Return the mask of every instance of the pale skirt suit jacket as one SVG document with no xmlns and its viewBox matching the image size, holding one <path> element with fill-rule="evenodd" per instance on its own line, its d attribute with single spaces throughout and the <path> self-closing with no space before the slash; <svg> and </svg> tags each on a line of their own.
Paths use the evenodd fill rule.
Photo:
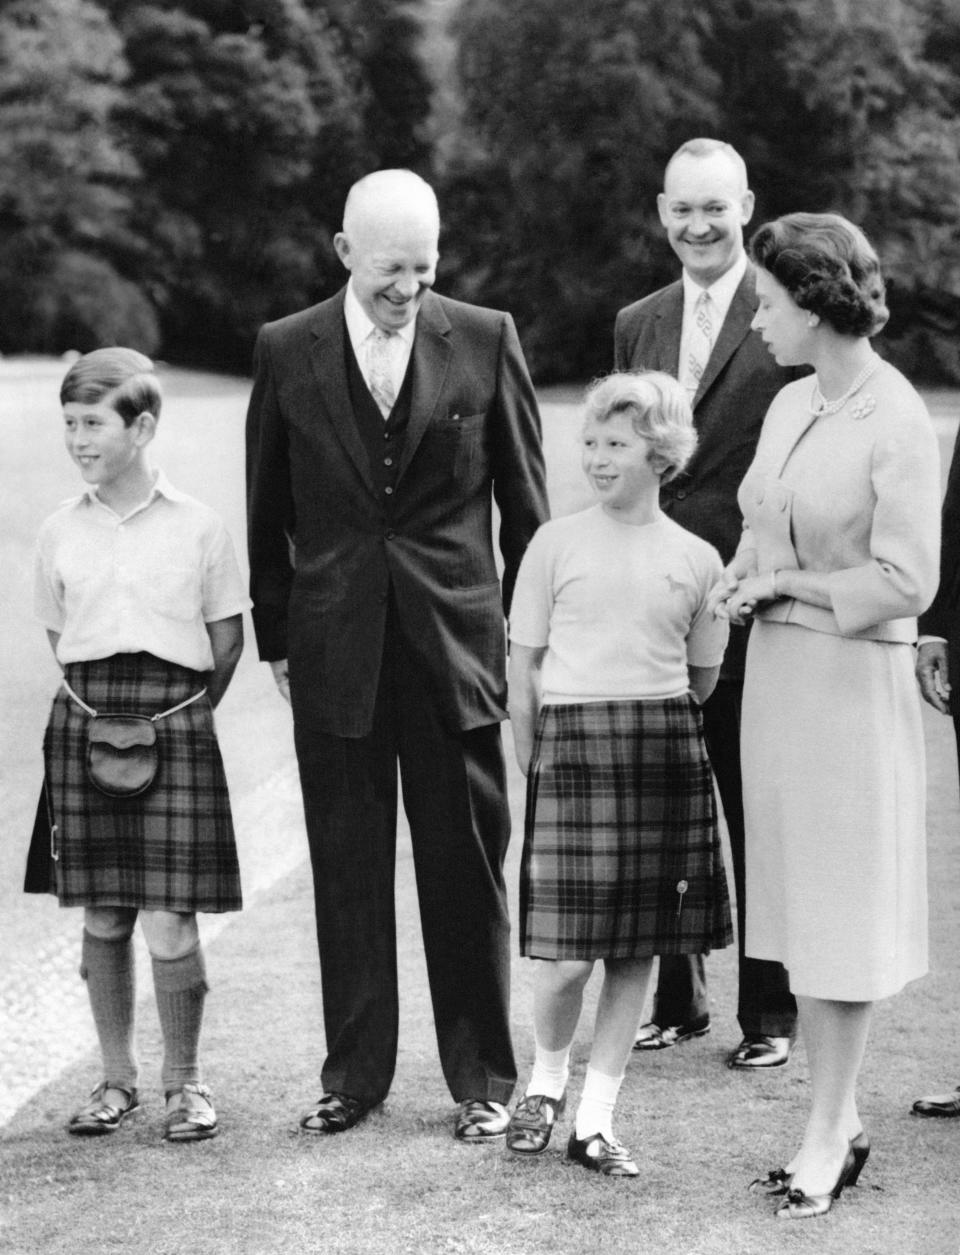
<svg viewBox="0 0 960 1255">
<path fill-rule="evenodd" d="M 823 609 L 784 597 L 757 611 L 748 649 L 742 739 L 746 840 L 747 955 L 784 963 L 795 995 L 864 1002 L 892 994 L 927 970 L 924 749 L 918 696 L 913 671 L 916 617 L 933 600 L 938 580 L 940 478 L 937 441 L 924 403 L 894 367 L 882 362 L 860 391 L 836 414 L 813 416 L 811 379 L 793 381 L 776 396 L 764 423 L 756 455 L 738 493 L 745 526 L 738 553 L 754 553 L 759 574 L 792 567 L 827 573 L 833 609 Z"/>
</svg>

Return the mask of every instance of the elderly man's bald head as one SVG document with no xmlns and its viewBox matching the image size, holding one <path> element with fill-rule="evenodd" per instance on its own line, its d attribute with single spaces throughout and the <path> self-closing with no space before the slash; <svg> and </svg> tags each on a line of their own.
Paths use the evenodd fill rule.
<svg viewBox="0 0 960 1255">
<path fill-rule="evenodd" d="M 438 259 L 439 213 L 435 193 L 425 181 L 409 170 L 385 170 L 370 174 L 353 185 L 346 201 L 342 231 L 334 237 L 334 246 L 343 264 L 350 272 L 352 290 L 373 324 L 390 334 L 414 320 L 426 293 L 434 281 Z"/>
<path fill-rule="evenodd" d="M 364 230 L 371 221 L 414 217 L 426 223 L 433 223 L 439 235 L 439 208 L 435 193 L 427 182 L 411 171 L 403 169 L 390 169 L 374 172 L 360 179 L 351 187 L 345 203 L 343 219 L 343 232 L 348 235 Z"/>
</svg>

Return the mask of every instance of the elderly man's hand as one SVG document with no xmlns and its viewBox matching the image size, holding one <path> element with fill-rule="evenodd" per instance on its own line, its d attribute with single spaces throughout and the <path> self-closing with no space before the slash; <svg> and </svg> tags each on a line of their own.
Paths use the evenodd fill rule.
<svg viewBox="0 0 960 1255">
<path fill-rule="evenodd" d="M 288 674 L 288 663 L 285 658 L 284 660 L 274 661 L 269 664 L 279 691 L 282 697 L 290 704 L 290 690 Z"/>
<path fill-rule="evenodd" d="M 932 641 L 921 644 L 918 648 L 916 662 L 916 673 L 923 698 L 940 713 L 947 715 L 951 713 L 949 701 L 951 690 L 949 679 L 948 648 L 945 641 Z"/>
</svg>

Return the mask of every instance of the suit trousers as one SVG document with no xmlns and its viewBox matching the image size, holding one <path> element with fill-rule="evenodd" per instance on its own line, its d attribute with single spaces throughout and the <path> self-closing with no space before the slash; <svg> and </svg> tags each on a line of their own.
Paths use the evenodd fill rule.
<svg viewBox="0 0 960 1255">
<path fill-rule="evenodd" d="M 702 709 L 707 750 L 717 782 L 730 842 L 737 902 L 739 976 L 738 1019 L 743 1035 L 796 1036 L 796 1002 L 789 989 L 788 974 L 780 963 L 745 957 L 745 846 L 740 757 L 740 718 L 742 699 L 742 681 L 721 679 Z M 661 956 L 652 1018 L 660 1027 L 708 1022 L 710 1015 L 703 955 Z"/>
<path fill-rule="evenodd" d="M 398 766 L 405 812 L 409 822 L 427 969 L 442 1070 L 453 1098 L 508 1102 L 517 1078 L 509 1026 L 510 932 L 503 868 L 510 832 L 502 742 L 498 723 L 464 732 L 449 726 L 432 694 L 430 677 L 398 629 L 391 609 L 371 732 L 360 738 L 342 738 L 297 725 L 295 735 L 313 874 L 327 1054 L 322 1071 L 323 1090 L 345 1093 L 371 1105 L 385 1099 L 394 1076 L 398 1039 L 397 942 L 394 892 Z"/>
</svg>

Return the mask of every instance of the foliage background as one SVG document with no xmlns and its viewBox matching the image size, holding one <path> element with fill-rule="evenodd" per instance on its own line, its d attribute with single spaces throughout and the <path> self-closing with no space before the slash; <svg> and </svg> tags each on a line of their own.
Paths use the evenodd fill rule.
<svg viewBox="0 0 960 1255">
<path fill-rule="evenodd" d="M 406 164 L 437 184 L 444 215 L 442 291 L 513 312 L 538 381 L 582 379 L 609 366 L 615 310 L 676 275 L 653 206 L 665 161 L 678 144 L 695 133 L 727 138 L 743 152 L 758 199 L 755 222 L 792 209 L 836 209 L 859 222 L 878 246 L 891 281 L 892 316 L 882 350 L 921 382 L 960 382 L 960 0 L 523 0 L 76 0 L 0 0 L 0 352 L 63 352 L 121 340 L 182 363 L 245 370 L 258 324 L 330 295 L 343 281 L 331 244 L 349 183 L 371 168 Z"/>
</svg>

